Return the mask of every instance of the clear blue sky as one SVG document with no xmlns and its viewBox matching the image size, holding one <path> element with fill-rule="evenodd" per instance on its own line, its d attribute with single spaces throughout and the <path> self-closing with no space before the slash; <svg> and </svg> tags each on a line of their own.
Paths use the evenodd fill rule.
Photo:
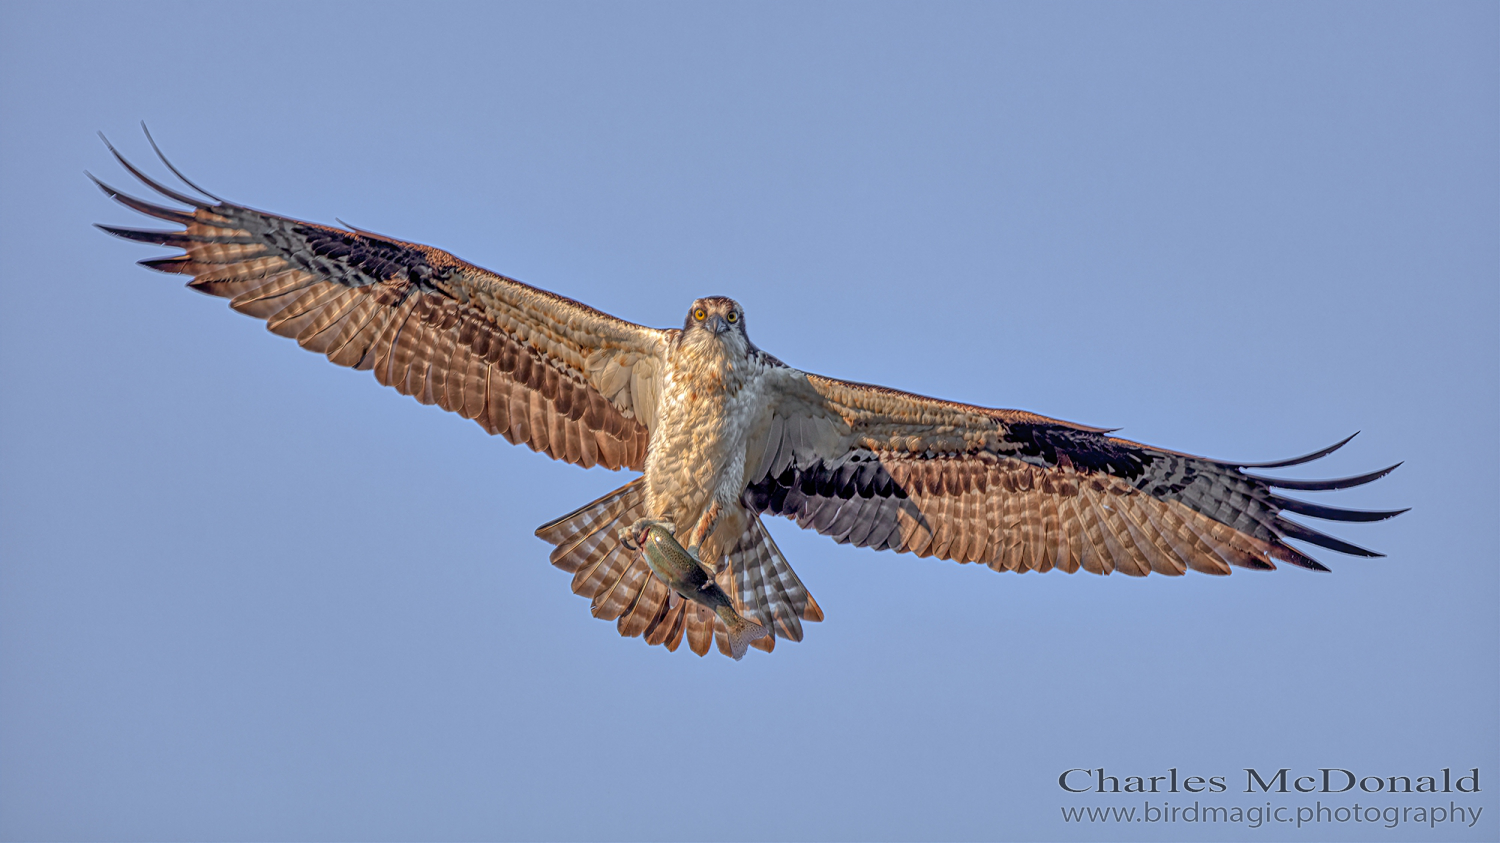
<svg viewBox="0 0 1500 843">
<path fill-rule="evenodd" d="M 1492 840 L 1500 835 L 1498 514 L 1500 510 L 1500 199 L 1496 4 L 818 4 L 380 5 L 7 3 L 0 11 L 0 764 L 0 837 L 7 839 L 1413 839 Z M 839 546 L 778 519 L 770 528 L 828 615 L 802 642 L 737 662 L 647 647 L 591 617 L 531 530 L 628 479 L 557 464 L 335 366 L 132 261 L 168 252 L 106 238 L 90 223 L 148 224 L 97 193 L 82 169 L 125 186 L 95 130 L 159 173 L 137 126 L 144 118 L 179 167 L 214 192 L 255 207 L 422 241 L 637 322 L 674 326 L 696 295 L 737 297 L 759 346 L 807 370 L 1098 425 L 1171 449 L 1240 460 L 1287 458 L 1363 430 L 1351 446 L 1298 476 L 1342 476 L 1407 461 L 1382 482 L 1317 500 L 1411 513 L 1333 532 L 1390 554 L 1374 561 L 1317 552 L 1333 569 L 1178 579 L 1008 574 Z M 1481 768 L 1483 793 L 1461 797 L 1287 795 L 1275 804 L 1461 805 L 1485 810 L 1476 828 L 1063 823 L 1061 807 L 1139 805 L 1139 797 L 1069 796 L 1056 783 L 1063 770 L 1105 767 L 1111 775 L 1227 776 L 1220 804 L 1254 806 L 1242 769 L 1339 767 L 1382 777 Z"/>
</svg>

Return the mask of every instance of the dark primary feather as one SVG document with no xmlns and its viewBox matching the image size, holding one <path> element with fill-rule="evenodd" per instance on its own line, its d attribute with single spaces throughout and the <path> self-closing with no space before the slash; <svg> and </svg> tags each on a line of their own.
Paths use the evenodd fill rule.
<svg viewBox="0 0 1500 843">
<path fill-rule="evenodd" d="M 146 202 L 119 191 L 86 172 L 85 174 L 111 198 L 125 206 L 144 214 L 186 226 L 195 222 L 193 213 L 184 212 Z"/>
<path fill-rule="evenodd" d="M 115 158 L 124 168 L 145 185 L 165 196 L 181 203 L 199 208 L 208 208 L 201 201 L 160 184 L 146 175 L 127 160 L 113 146 L 101 132 L 100 138 Z"/>
<path fill-rule="evenodd" d="M 1388 519 L 1409 510 L 1406 509 L 1379 511 L 1343 509 L 1286 498 L 1272 493 L 1268 499 L 1282 510 L 1303 514 L 1327 520 L 1354 522 L 1370 522 Z"/>
<path fill-rule="evenodd" d="M 1358 435 L 1358 431 L 1344 439 L 1324 448 L 1302 456 L 1278 461 L 1255 463 L 1239 463 L 1235 464 L 1237 468 L 1275 468 L 1290 467 L 1307 463 L 1333 453 L 1347 444 Z"/>
<path fill-rule="evenodd" d="M 1346 489 L 1365 484 L 1385 476 L 1402 464 L 1397 463 L 1389 467 L 1362 475 L 1323 481 L 1279 478 L 1272 478 L 1241 472 L 1248 478 L 1275 488 L 1305 491 L 1322 491 Z"/>
<path fill-rule="evenodd" d="M 1349 543 L 1316 531 L 1300 524 L 1278 516 L 1275 520 L 1276 527 L 1281 536 L 1306 541 L 1333 550 L 1351 555 L 1367 557 L 1380 557 L 1384 555 Z M 1389 515 L 1399 514 L 1399 512 L 1393 512 Z"/>
<path fill-rule="evenodd" d="M 142 121 L 141 128 L 153 150 L 164 165 L 181 181 L 200 193 L 216 202 L 223 202 L 222 198 L 202 188 L 177 169 L 165 155 L 155 141 L 144 121 Z"/>
</svg>

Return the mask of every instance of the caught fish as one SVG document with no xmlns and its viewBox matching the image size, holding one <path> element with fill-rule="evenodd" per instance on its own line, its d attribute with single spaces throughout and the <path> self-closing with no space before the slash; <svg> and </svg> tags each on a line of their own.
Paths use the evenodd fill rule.
<svg viewBox="0 0 1500 843">
<path fill-rule="evenodd" d="M 651 525 L 641 533 L 638 542 L 651 569 L 660 579 L 680 595 L 713 611 L 727 628 L 731 655 L 736 661 L 742 658 L 751 642 L 770 634 L 769 629 L 742 616 L 736 611 L 729 597 L 703 568 L 663 526 Z"/>
</svg>

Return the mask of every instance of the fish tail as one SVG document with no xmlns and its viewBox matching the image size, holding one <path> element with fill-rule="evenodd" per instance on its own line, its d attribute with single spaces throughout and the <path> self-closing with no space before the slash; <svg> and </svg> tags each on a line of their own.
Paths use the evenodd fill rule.
<svg viewBox="0 0 1500 843">
<path fill-rule="evenodd" d="M 731 657 L 736 660 L 742 659 L 751 642 L 771 634 L 769 629 L 739 614 L 731 607 L 725 606 L 716 610 L 716 614 L 723 622 L 726 628 Z"/>
</svg>

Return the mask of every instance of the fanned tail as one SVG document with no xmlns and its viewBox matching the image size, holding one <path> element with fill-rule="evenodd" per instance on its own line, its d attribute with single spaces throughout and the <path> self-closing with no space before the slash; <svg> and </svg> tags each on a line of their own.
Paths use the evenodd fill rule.
<svg viewBox="0 0 1500 843">
<path fill-rule="evenodd" d="M 716 642 L 721 653 L 739 660 L 750 646 L 769 652 L 774 649 L 777 637 L 802 640 L 802 621 L 821 621 L 822 611 L 785 560 L 757 516 L 752 513 L 742 536 L 727 555 L 716 580 L 734 602 L 742 625 L 732 626 L 706 607 L 682 597 L 653 574 L 641 554 L 624 547 L 618 530 L 648 515 L 644 482 L 641 478 L 538 528 L 535 535 L 555 546 L 549 558 L 553 565 L 573 574 L 572 591 L 591 600 L 593 616 L 616 622 L 619 633 L 626 637 L 644 637 L 647 644 L 675 651 L 686 638 L 690 649 L 702 657 Z"/>
</svg>

